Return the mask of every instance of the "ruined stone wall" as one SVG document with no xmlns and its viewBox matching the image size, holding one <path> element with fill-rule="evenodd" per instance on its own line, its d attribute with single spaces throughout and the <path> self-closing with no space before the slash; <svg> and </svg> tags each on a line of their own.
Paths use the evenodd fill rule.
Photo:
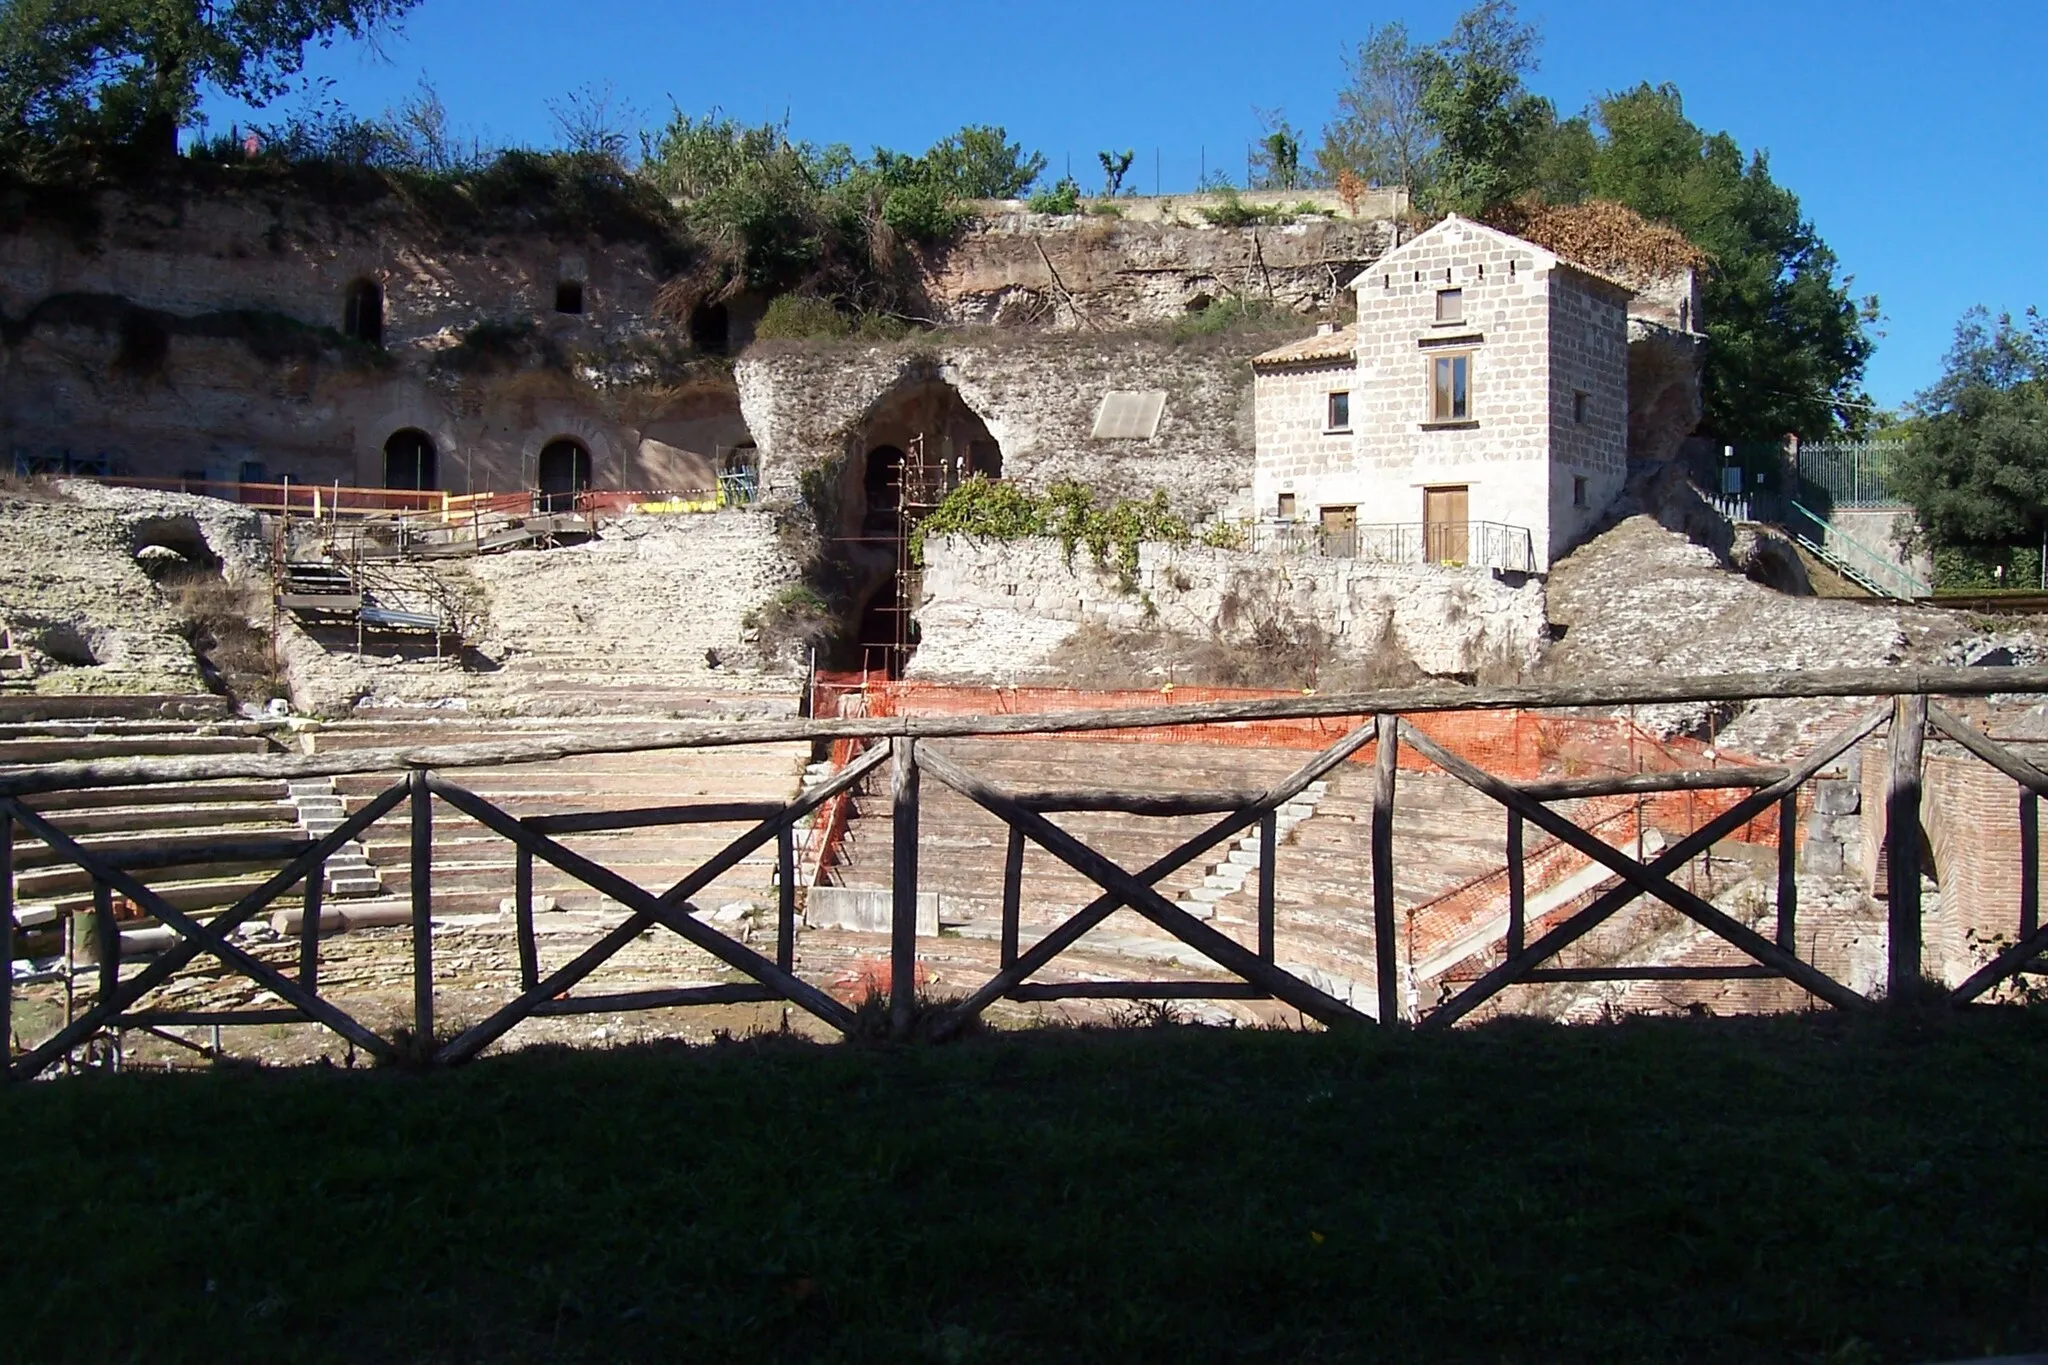
<svg viewBox="0 0 2048 1365">
<path fill-rule="evenodd" d="M 1397 649 L 1426 673 L 1465 676 L 1502 662 L 1522 668 L 1534 663 L 1546 632 L 1544 586 L 1534 578 L 1512 585 L 1483 571 L 1247 552 L 1149 543 L 1141 546 L 1135 581 L 1129 586 L 1079 548 L 1070 560 L 1054 540 L 991 541 L 948 535 L 928 539 L 919 622 L 923 640 L 911 663 L 912 676 L 976 677 L 1001 682 L 1042 672 L 1052 651 L 1085 622 L 1116 631 L 1159 629 L 1199 638 L 1250 639 L 1264 626 L 1290 630 L 1308 621 L 1331 633 L 1333 655 L 1354 660 Z"/>
<path fill-rule="evenodd" d="M 884 345 L 838 343 L 757 345 L 737 362 L 735 372 L 746 423 L 758 446 L 765 485 L 794 493 L 801 472 L 823 466 L 839 472 L 865 458 L 876 417 L 898 395 L 937 383 L 954 389 L 1000 447 L 1003 477 L 1039 489 L 1061 479 L 1076 479 L 1106 496 L 1145 496 L 1161 488 L 1184 514 L 1220 510 L 1250 483 L 1253 448 L 1250 355 L 1270 345 L 1273 338 L 1202 338 L 1182 344 L 1148 335 L 1006 335 L 964 330 Z M 1092 430 L 1101 401 L 1111 391 L 1165 391 L 1165 408 L 1154 437 L 1094 440 Z"/>
<path fill-rule="evenodd" d="M 660 275 L 645 246 L 531 234 L 452 242 L 395 205 L 327 208 L 300 198 L 233 193 L 146 203 L 112 192 L 99 200 L 100 228 L 89 240 L 50 224 L 0 236 L 0 447 L 31 460 L 104 458 L 116 471 L 143 476 L 382 485 L 384 444 L 396 431 L 421 430 L 436 443 L 441 487 L 464 492 L 532 485 L 541 447 L 564 437 L 586 445 L 599 488 L 703 486 L 721 451 L 747 440 L 729 380 L 717 364 L 693 359 L 653 314 Z M 382 349 L 342 337 L 349 285 L 374 280 L 383 293 Z M 558 284 L 581 285 L 581 314 L 556 312 Z"/>
<path fill-rule="evenodd" d="M 1043 327 L 1072 331 L 1127 327 L 1169 320 L 1223 299 L 1245 299 L 1305 315 L 1348 307 L 1343 287 L 1393 244 L 1396 228 L 1392 221 L 1312 218 L 1288 224 L 1226 228 L 1209 225 L 1193 209 L 1167 222 L 1003 212 L 985 217 L 958 242 L 932 258 L 925 273 L 925 288 L 943 324 Z"/>
</svg>

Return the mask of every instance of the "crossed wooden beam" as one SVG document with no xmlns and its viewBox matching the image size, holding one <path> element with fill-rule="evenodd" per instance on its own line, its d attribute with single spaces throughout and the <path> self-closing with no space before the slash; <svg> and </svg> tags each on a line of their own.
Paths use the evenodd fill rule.
<svg viewBox="0 0 2048 1365">
<path fill-rule="evenodd" d="M 1373 1017 L 1275 963 L 1270 922 L 1271 834 L 1276 811 L 1370 744 L 1377 743 L 1371 837 L 1377 1017 L 1384 1024 L 1404 1023 L 1396 954 L 1392 821 L 1399 748 L 1405 742 L 1441 770 L 1498 803 L 1509 815 L 1510 928 L 1505 959 L 1426 1016 L 1423 1027 L 1447 1029 L 1515 983 L 1590 977 L 1542 965 L 1645 895 L 1667 904 L 1753 959 L 1753 967 L 1599 969 L 1601 979 L 1781 977 L 1844 1010 L 1872 1002 L 1797 956 L 1789 938 L 1797 790 L 1886 723 L 1893 722 L 1894 822 L 1910 819 L 1917 841 L 1919 733 L 1930 726 L 2021 785 L 2021 934 L 1951 995 L 1968 1004 L 2015 974 L 2036 969 L 2048 947 L 2048 927 L 2040 924 L 2038 806 L 2048 774 L 1925 699 L 1907 698 L 1869 710 L 1794 766 L 1514 784 L 1480 768 L 1392 713 L 1373 716 L 1263 793 L 1007 792 L 912 736 L 892 736 L 787 805 L 678 807 L 595 816 L 515 818 L 477 795 L 421 769 L 377 796 L 321 840 L 268 843 L 292 854 L 285 866 L 218 916 L 202 922 L 141 882 L 136 858 L 96 854 L 15 797 L 0 795 L 0 932 L 12 937 L 12 825 L 17 824 L 91 876 L 102 929 L 111 928 L 114 891 L 179 934 L 176 946 L 124 982 L 110 961 L 91 1007 L 8 1069 L 11 1078 L 33 1077 L 107 1024 L 165 1022 L 171 1016 L 129 1013 L 152 991 L 204 953 L 274 993 L 287 1006 L 262 1018 L 320 1023 L 375 1056 L 396 1060 L 401 1049 L 318 993 L 319 889 L 326 860 L 408 799 L 412 802 L 415 1028 L 424 1055 L 441 1064 L 464 1063 L 523 1020 L 541 1014 L 743 1000 L 790 1000 L 842 1031 L 853 1027 L 852 1011 L 793 973 L 790 834 L 814 810 L 892 759 L 895 814 L 892 1025 L 906 1033 L 913 1018 L 919 773 L 928 772 L 1009 826 L 1004 964 L 987 982 L 938 1014 L 932 1033 L 951 1034 L 1000 999 L 1044 996 L 1029 980 L 1119 909 L 1128 907 L 1243 982 L 1102 982 L 1068 993 L 1135 998 L 1199 995 L 1278 999 L 1333 1029 L 1370 1023 Z M 436 797 L 516 846 L 524 905 L 537 858 L 629 908 L 627 919 L 562 967 L 541 979 L 522 923 L 520 996 L 446 1042 L 432 1046 L 431 805 Z M 1683 865 L 1775 806 L 1782 817 L 1778 937 L 1775 943 L 1671 879 Z M 1639 861 L 1582 828 L 1547 803 L 1583 795 L 1751 787 L 1753 791 L 1654 858 Z M 659 895 L 552 837 L 588 829 L 744 818 L 760 819 Z M 1255 825 L 1268 836 L 1262 867 L 1260 944 L 1254 950 L 1195 918 L 1156 889 L 1164 878 Z M 780 843 L 785 922 L 774 961 L 694 917 L 691 898 L 768 842 Z M 615 996 L 567 995 L 641 933 L 660 924 L 753 981 Z M 1518 857 L 1522 824 L 1533 824 L 1614 874 L 1619 883 L 1525 944 Z M 1223 814 L 1221 818 L 1135 873 L 1058 826 L 1046 811 L 1105 808 L 1154 815 Z M 1102 893 L 1026 950 L 1018 951 L 1013 923 L 1024 840 L 1037 844 L 1099 886 Z M 234 930 L 302 882 L 306 884 L 297 979 L 234 942 Z M 1894 922 L 1909 912 L 1917 946 L 1918 894 L 1898 905 L 1901 884 L 1917 893 L 1918 866 L 1894 837 Z M 1910 767 L 1910 801 L 1898 805 L 1902 771 Z"/>
</svg>

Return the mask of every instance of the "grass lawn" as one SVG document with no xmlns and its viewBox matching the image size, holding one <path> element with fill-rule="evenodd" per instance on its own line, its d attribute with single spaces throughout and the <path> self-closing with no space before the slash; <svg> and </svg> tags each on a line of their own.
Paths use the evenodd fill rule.
<svg viewBox="0 0 2048 1365">
<path fill-rule="evenodd" d="M 0 1096 L 0 1357 L 16 1360 L 261 1361 L 729 1360 L 920 1361 L 1920 1361 L 2048 1346 L 2048 1015 L 2013 1011 L 1901 1018 L 1647 1021 L 1565 1030 L 1516 1023 L 1421 1039 L 1185 1029 L 988 1036 L 947 1047 L 863 1048 L 765 1040 L 705 1048 L 514 1054 L 439 1075 L 321 1071 L 108 1077 L 17 1087 Z"/>
</svg>

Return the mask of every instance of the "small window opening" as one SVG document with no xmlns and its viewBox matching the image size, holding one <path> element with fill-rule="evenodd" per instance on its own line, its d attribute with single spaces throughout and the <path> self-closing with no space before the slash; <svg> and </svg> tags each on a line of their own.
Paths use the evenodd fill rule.
<svg viewBox="0 0 2048 1365">
<path fill-rule="evenodd" d="M 1457 288 L 1446 288 L 1436 292 L 1436 321 L 1442 323 L 1459 322 L 1463 320 L 1462 301 L 1462 290 Z"/>
<path fill-rule="evenodd" d="M 1574 476 L 1572 505 L 1576 508 L 1586 508 L 1589 504 L 1588 479 L 1583 476 Z"/>
<path fill-rule="evenodd" d="M 1328 394 L 1327 415 L 1327 429 L 1334 432 L 1349 430 L 1351 425 L 1350 404 L 1350 395 L 1348 391 L 1339 391 Z"/>
<path fill-rule="evenodd" d="M 382 346 L 384 326 L 384 295 L 380 283 L 370 279 L 359 279 L 349 284 L 345 292 L 343 330 L 347 336 L 372 346 Z"/>
<path fill-rule="evenodd" d="M 1517 263 L 1511 259 L 1508 263 L 1508 269 L 1509 279 L 1512 281 L 1516 276 Z"/>
<path fill-rule="evenodd" d="M 585 309 L 585 294 L 583 281 L 566 279 L 558 282 L 555 293 L 555 312 L 563 314 L 581 315 Z"/>
<path fill-rule="evenodd" d="M 697 307 L 690 316 L 689 327 L 692 344 L 699 352 L 710 355 L 723 355 L 728 353 L 731 336 L 730 312 L 724 303 L 713 303 Z"/>
<path fill-rule="evenodd" d="M 1587 420 L 1589 405 L 1589 394 L 1583 391 L 1575 391 L 1573 396 L 1572 413 L 1575 424 L 1584 424 Z"/>
<path fill-rule="evenodd" d="M 1485 277 L 1485 267 L 1483 261 L 1477 265 L 1476 270 L 1477 278 L 1483 281 Z"/>
<path fill-rule="evenodd" d="M 1471 414 L 1470 369 L 1470 353 L 1459 353 L 1432 357 L 1432 383 L 1431 420 L 1439 422 L 1468 420 Z"/>
<path fill-rule="evenodd" d="M 1282 521 L 1293 521 L 1297 514 L 1297 504 L 1296 495 L 1292 493 L 1279 493 L 1277 500 L 1277 518 Z"/>
</svg>

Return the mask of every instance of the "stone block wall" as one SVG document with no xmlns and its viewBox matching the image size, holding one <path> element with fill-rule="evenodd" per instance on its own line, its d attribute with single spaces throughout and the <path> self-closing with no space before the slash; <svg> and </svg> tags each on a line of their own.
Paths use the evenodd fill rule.
<svg viewBox="0 0 2048 1365">
<path fill-rule="evenodd" d="M 1184 515 L 1220 510 L 1250 484 L 1253 446 L 1250 356 L 1273 339 L 1213 338 L 1181 345 L 1145 334 L 1086 336 L 982 333 L 940 333 L 893 344 L 757 343 L 734 366 L 745 423 L 758 445 L 764 483 L 793 494 L 801 471 L 822 466 L 841 470 L 865 457 L 870 426 L 887 403 L 906 392 L 938 384 L 954 390 L 999 446 L 1003 477 L 1039 490 L 1060 479 L 1076 479 L 1104 496 L 1143 497 L 1162 489 Z M 1097 411 L 1108 392 L 1157 390 L 1166 393 L 1164 413 L 1152 438 L 1096 440 L 1092 434 Z"/>
<path fill-rule="evenodd" d="M 1069 561 L 1058 542 L 1047 539 L 991 541 L 948 535 L 927 540 L 920 623 L 923 641 L 911 664 L 912 675 L 1011 680 L 1043 668 L 1050 653 L 1084 622 L 1115 631 L 1162 629 L 1196 637 L 1248 638 L 1264 624 L 1314 623 L 1331 633 L 1333 654 L 1358 660 L 1390 648 L 1401 651 L 1426 673 L 1468 675 L 1503 660 L 1524 667 L 1534 663 L 1547 631 L 1543 585 L 1532 579 L 1512 585 L 1484 571 L 1219 550 L 1200 546 L 1142 545 L 1135 582 L 1127 589 L 1113 569 L 1093 563 L 1081 547 Z"/>
<path fill-rule="evenodd" d="M 1254 512 L 1261 520 L 1276 517 L 1281 495 L 1294 494 L 1296 518 L 1314 520 L 1313 498 L 1305 498 L 1302 490 L 1321 486 L 1317 481 L 1351 467 L 1357 459 L 1358 443 L 1355 426 L 1336 431 L 1327 426 L 1329 394 L 1339 391 L 1351 393 L 1356 403 L 1357 372 L 1354 359 L 1315 361 L 1260 369 L 1257 378 L 1256 448 L 1259 455 L 1259 476 Z"/>
<path fill-rule="evenodd" d="M 1551 271 L 1548 353 L 1550 481 L 1548 491 L 1549 559 L 1560 558 L 1588 534 L 1626 482 L 1628 409 L 1628 311 L 1621 295 L 1567 269 Z"/>
</svg>

